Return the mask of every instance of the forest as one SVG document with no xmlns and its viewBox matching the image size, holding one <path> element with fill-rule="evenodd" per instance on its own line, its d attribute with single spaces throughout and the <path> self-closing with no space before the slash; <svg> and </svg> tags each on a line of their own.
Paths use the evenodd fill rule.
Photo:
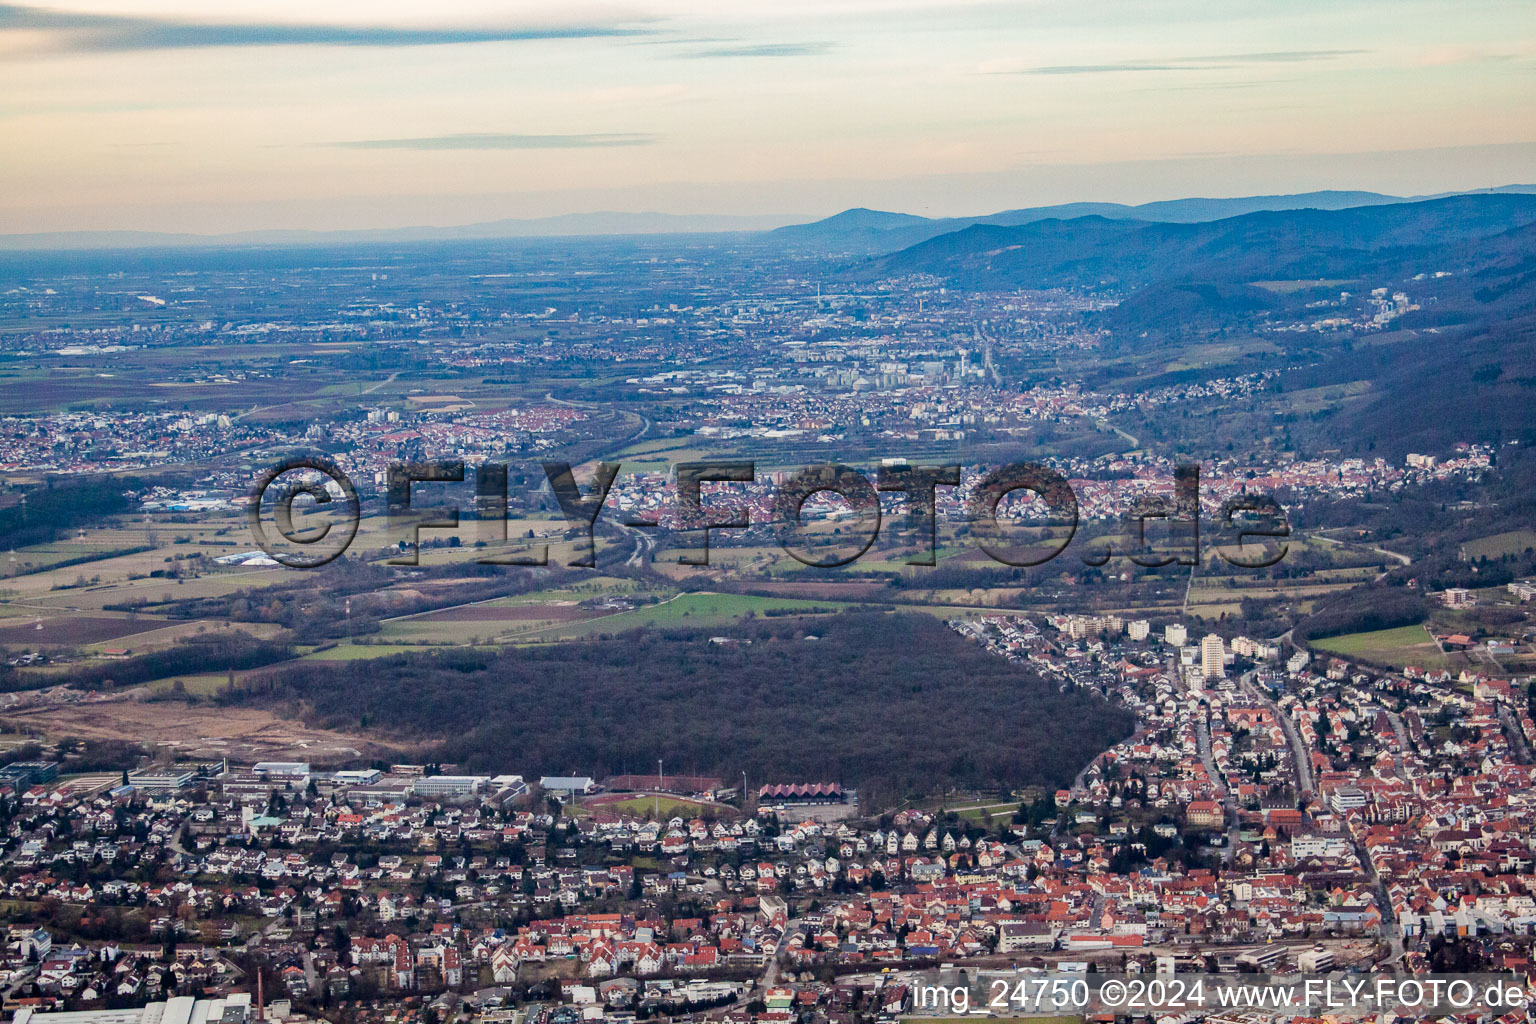
<svg viewBox="0 0 1536 1024">
<path fill-rule="evenodd" d="M 145 485 L 145 481 L 132 477 L 115 478 L 100 476 L 56 483 L 53 477 L 48 478 L 43 485 L 27 488 L 0 508 L 0 534 L 11 548 L 49 542 L 75 528 L 103 517 L 122 513 L 132 507 L 127 493 Z"/>
<path fill-rule="evenodd" d="M 386 741 L 421 745 L 436 760 L 457 763 L 462 771 L 594 775 L 652 770 L 659 758 L 671 772 L 716 774 L 731 782 L 746 773 L 750 784 L 829 780 L 894 796 L 940 792 L 948 788 L 987 789 L 1066 785 L 1095 754 L 1130 734 L 1132 716 L 1088 692 L 1063 692 L 1028 669 L 987 653 L 928 615 L 851 612 L 807 622 L 752 620 L 722 635 L 696 631 L 636 631 L 610 639 L 493 651 L 462 649 L 280 670 L 226 693 L 224 700 L 272 704 L 322 727 L 372 731 Z"/>
<path fill-rule="evenodd" d="M 1296 624 L 1292 635 L 1297 643 L 1352 633 L 1388 629 L 1423 622 L 1428 616 L 1428 605 L 1418 593 L 1402 587 L 1372 585 L 1353 588 L 1338 600 L 1316 610 Z"/>
</svg>

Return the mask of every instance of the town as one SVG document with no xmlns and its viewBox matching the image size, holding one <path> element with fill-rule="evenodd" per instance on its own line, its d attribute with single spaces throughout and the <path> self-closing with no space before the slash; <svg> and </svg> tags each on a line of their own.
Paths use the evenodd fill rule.
<svg viewBox="0 0 1536 1024">
<path fill-rule="evenodd" d="M 1147 621 L 1063 615 L 1038 623 L 1013 615 L 952 623 L 986 649 L 1135 710 L 1136 735 L 1095 758 L 1071 787 L 1025 799 L 860 816 L 856 796 L 833 784 L 768 783 L 748 792 L 714 778 L 470 776 L 447 764 L 320 769 L 303 762 L 161 763 L 111 776 L 60 778 L 45 753 L 5 766 L 5 886 L 13 921 L 4 977 L 7 1008 L 27 1012 L 195 998 L 249 1011 L 259 986 L 268 1019 L 503 1018 L 500 1014 L 628 1021 L 655 1013 L 733 1021 L 884 1018 L 910 1009 L 909 972 L 941 963 L 1156 971 L 1161 961 L 1198 970 L 1488 970 L 1526 976 L 1535 924 L 1531 741 L 1536 738 L 1526 686 L 1476 675 L 1406 669 L 1389 673 L 1299 651 L 1282 664 L 1274 644 L 1210 634 L 1196 641 L 1177 623 L 1152 634 Z"/>
</svg>

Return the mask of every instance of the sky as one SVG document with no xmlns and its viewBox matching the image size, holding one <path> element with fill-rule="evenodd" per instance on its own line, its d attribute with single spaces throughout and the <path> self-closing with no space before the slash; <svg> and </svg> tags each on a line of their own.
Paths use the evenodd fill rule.
<svg viewBox="0 0 1536 1024">
<path fill-rule="evenodd" d="M 77 0 L 64 7 L 0 3 L 0 233 L 127 229 L 210 233 L 273 228 L 333 229 L 448 224 L 608 210 L 781 216 L 787 222 L 861 206 L 947 216 L 1079 200 L 1137 202 L 1191 196 L 1233 196 L 1338 188 L 1411 195 L 1536 181 L 1536 5 L 1526 0 L 1421 3 L 1416 0 L 1050 0 L 946 3 L 932 0 L 259 0 Z"/>
</svg>

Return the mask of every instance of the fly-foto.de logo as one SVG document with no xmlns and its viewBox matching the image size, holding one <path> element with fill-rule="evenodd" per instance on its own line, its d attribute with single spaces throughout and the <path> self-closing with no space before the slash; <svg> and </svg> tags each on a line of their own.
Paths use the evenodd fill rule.
<svg viewBox="0 0 1536 1024">
<path fill-rule="evenodd" d="M 1078 498 L 1069 481 L 1049 465 L 1020 461 L 987 470 L 965 481 L 961 465 L 882 464 L 873 476 L 841 463 L 815 464 L 777 475 L 766 519 L 754 522 L 749 510 L 727 496 L 705 494 L 705 484 L 752 485 L 759 481 L 753 461 L 718 460 L 676 463 L 670 469 L 675 488 L 667 525 L 660 516 L 621 515 L 616 524 L 633 530 L 669 530 L 687 539 L 680 564 L 708 566 L 711 532 L 769 526 L 782 550 L 806 566 L 831 569 L 858 561 L 879 538 L 882 524 L 881 494 L 900 495 L 906 536 L 917 541 L 906 565 L 937 565 L 940 488 L 963 488 L 967 495 L 953 517 L 966 525 L 974 547 L 999 564 L 1018 567 L 1038 566 L 1061 556 L 1076 536 L 1080 521 Z M 322 566 L 343 554 L 356 538 L 363 508 L 356 486 L 332 458 L 305 453 L 285 459 L 261 475 L 251 490 L 247 515 L 256 543 L 280 564 L 298 569 Z M 413 484 L 472 482 L 469 502 L 485 543 L 506 544 L 508 511 L 508 465 L 489 461 L 470 468 L 461 460 L 392 463 L 385 474 L 386 523 L 400 550 L 389 564 L 417 565 L 422 530 L 457 530 L 462 512 L 460 505 L 413 506 Z M 1147 494 L 1134 501 L 1116 538 L 1101 538 L 1080 556 L 1085 565 L 1100 566 L 1118 554 L 1143 567 L 1199 564 L 1201 540 L 1200 466 L 1182 464 L 1175 469 L 1172 494 Z M 1257 569 L 1274 565 L 1286 555 L 1286 545 L 1249 544 L 1290 537 L 1285 511 L 1271 495 L 1243 492 L 1222 502 L 1217 525 L 1226 543 L 1215 550 L 1235 567 Z M 596 567 L 596 529 L 606 510 L 622 464 L 598 462 L 584 487 L 568 462 L 542 462 L 543 477 L 577 542 L 569 567 Z M 835 548 L 812 532 L 806 504 L 817 495 L 836 495 L 843 505 Z M 476 560 L 484 564 L 539 566 L 549 564 L 548 544 L 514 555 L 492 554 Z M 1001 508 L 1010 496 L 1025 499 L 1029 523 Z M 306 507 L 326 514 L 297 523 L 294 511 L 302 498 Z M 1148 523 L 1161 524 L 1163 543 L 1148 542 Z"/>
</svg>

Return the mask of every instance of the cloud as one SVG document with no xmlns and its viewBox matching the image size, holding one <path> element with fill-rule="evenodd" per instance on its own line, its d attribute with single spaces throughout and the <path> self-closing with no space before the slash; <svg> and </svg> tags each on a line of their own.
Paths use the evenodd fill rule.
<svg viewBox="0 0 1536 1024">
<path fill-rule="evenodd" d="M 832 44 L 824 42 L 812 42 L 810 43 L 786 43 L 739 45 L 722 46 L 685 52 L 679 55 L 688 58 L 761 58 L 817 56 L 831 52 Z"/>
<path fill-rule="evenodd" d="M 1365 50 L 1305 50 L 1180 57 L 1095 64 L 1040 66 L 992 73 L 1048 75 L 1069 75 L 1138 72 L 1162 72 L 1228 70 L 1254 65 L 1300 63 L 1360 54 Z"/>
<path fill-rule="evenodd" d="M 394 47 L 645 35 L 641 29 L 594 25 L 441 28 L 419 28 L 367 25 L 329 25 L 286 23 L 231 23 L 100 15 L 0 3 L 0 31 L 21 29 L 57 31 L 67 49 L 90 51 L 120 51 L 220 47 L 303 45 Z"/>
<path fill-rule="evenodd" d="M 1413 66 L 1426 67 L 1440 67 L 1476 63 L 1506 63 L 1521 60 L 1520 54 L 1504 52 L 1490 52 L 1486 50 L 1472 47 L 1448 45 L 1430 48 L 1418 55 L 1412 62 Z"/>
<path fill-rule="evenodd" d="M 638 146 L 649 145 L 658 141 L 656 136 L 642 133 L 535 134 L 480 133 L 460 133 L 447 135 L 411 138 L 348 140 L 333 142 L 328 145 L 354 149 L 401 149 L 434 151 L 453 150 L 503 150 L 572 149 Z"/>
<path fill-rule="evenodd" d="M 1236 81 L 1203 81 L 1198 84 L 1163 84 L 1142 86 L 1137 91 L 1150 92 L 1200 92 L 1205 93 L 1215 90 L 1247 90 L 1272 87 L 1280 83 L 1295 80 L 1284 78 L 1259 78 Z"/>
</svg>

